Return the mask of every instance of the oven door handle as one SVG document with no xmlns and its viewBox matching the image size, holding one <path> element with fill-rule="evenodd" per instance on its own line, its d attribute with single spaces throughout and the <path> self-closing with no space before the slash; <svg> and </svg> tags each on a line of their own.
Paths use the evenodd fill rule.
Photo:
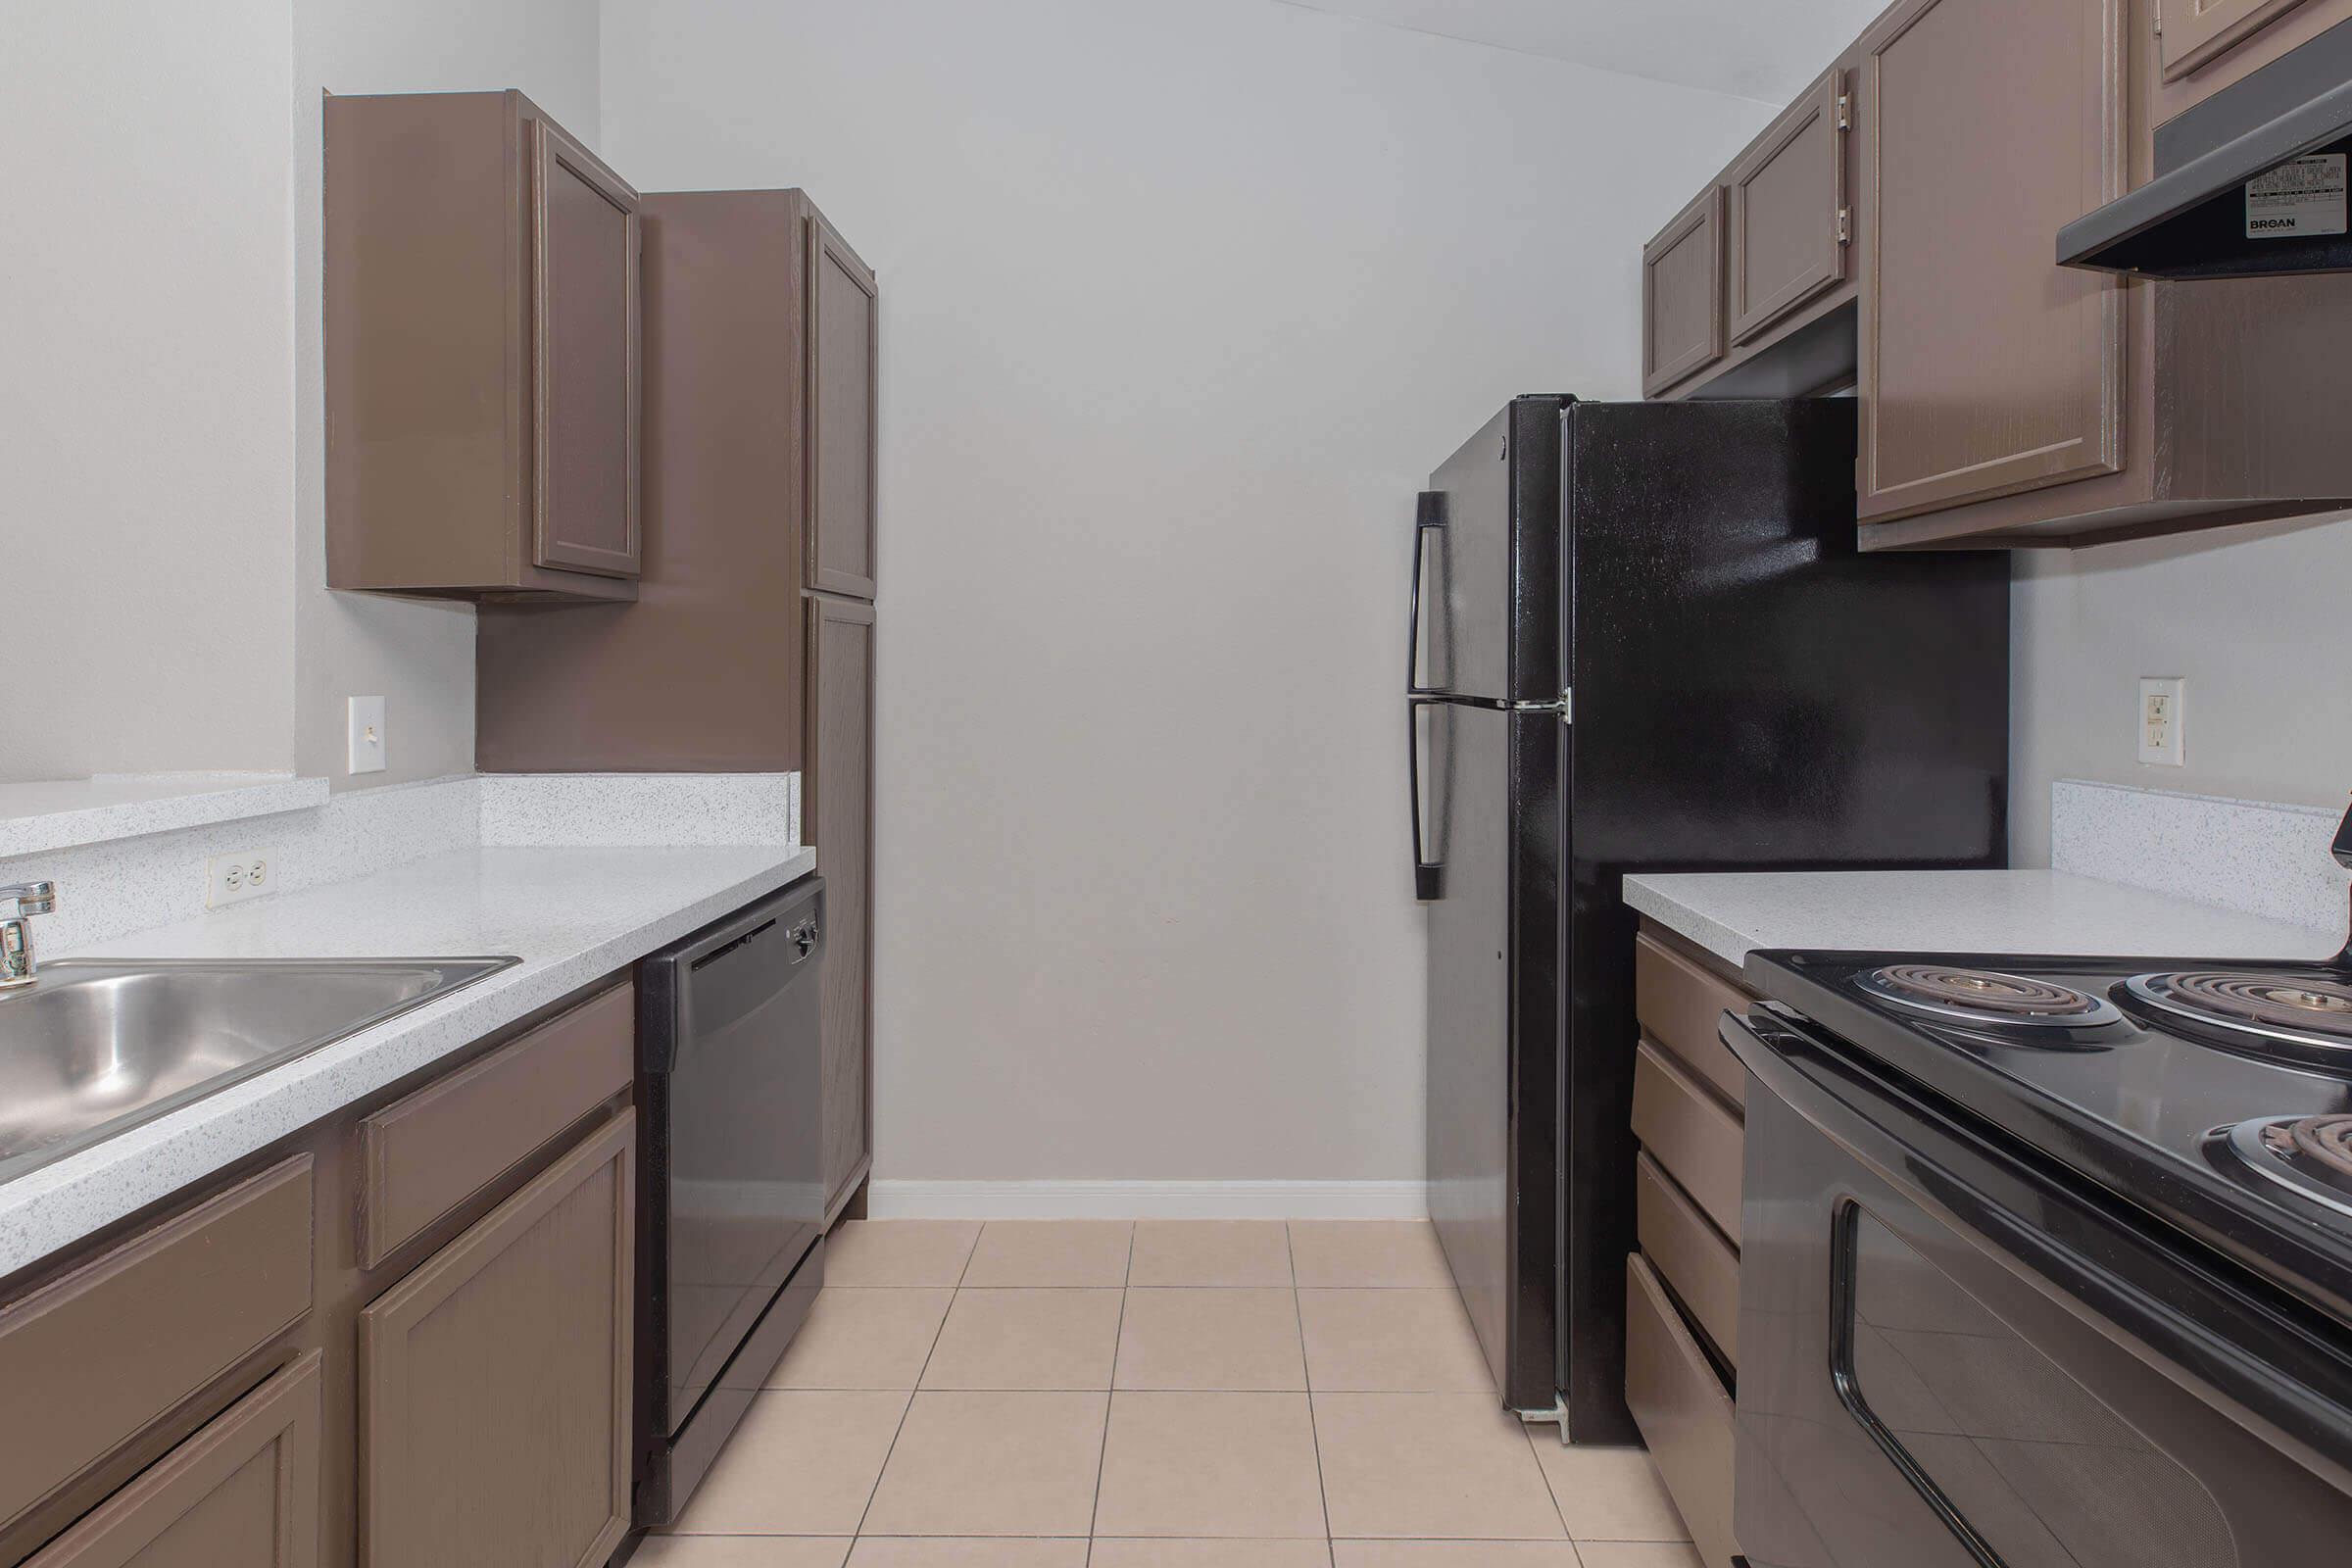
<svg viewBox="0 0 2352 1568">
<path fill-rule="evenodd" d="M 2049 1285 L 2104 1325 L 2111 1339 L 2145 1347 L 2158 1363 L 2184 1371 L 2209 1399 L 2216 1395 L 2331 1468 L 2352 1476 L 2352 1357 L 2336 1343 L 2222 1275 L 2151 1245 L 2104 1193 L 2057 1180 L 1890 1079 L 1769 1012 L 1726 1013 L 1719 1033 L 1761 1086 L 1919 1205 Z M 2205 1326 L 2212 1321 L 2230 1321 L 2238 1331 L 2228 1339 Z M 2030 1212 L 2057 1218 L 2061 1225 L 2023 1217 Z"/>
</svg>

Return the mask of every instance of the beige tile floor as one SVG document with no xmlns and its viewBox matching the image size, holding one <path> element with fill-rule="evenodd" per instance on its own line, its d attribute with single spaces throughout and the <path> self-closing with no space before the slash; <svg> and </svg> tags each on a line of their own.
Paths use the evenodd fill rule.
<svg viewBox="0 0 2352 1568">
<path fill-rule="evenodd" d="M 1379 1222 L 852 1222 L 835 1235 L 814 1312 L 671 1535 L 647 1540 L 633 1568 L 1700 1568 L 1645 1452 L 1561 1448 L 1549 1429 L 1527 1429 L 1498 1409 L 1481 1354 L 1427 1224 Z"/>
</svg>

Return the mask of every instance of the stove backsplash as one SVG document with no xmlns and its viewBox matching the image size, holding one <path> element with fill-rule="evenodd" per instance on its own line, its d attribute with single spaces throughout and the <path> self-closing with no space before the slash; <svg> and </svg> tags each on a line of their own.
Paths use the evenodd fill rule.
<svg viewBox="0 0 2352 1568">
<path fill-rule="evenodd" d="M 2343 813 L 2337 809 L 2241 801 L 2061 778 L 2052 786 L 2051 865 L 2058 870 L 2137 886 L 2197 902 L 2336 932 L 2345 927 L 2352 873 L 2334 863 L 2329 851 Z"/>
</svg>

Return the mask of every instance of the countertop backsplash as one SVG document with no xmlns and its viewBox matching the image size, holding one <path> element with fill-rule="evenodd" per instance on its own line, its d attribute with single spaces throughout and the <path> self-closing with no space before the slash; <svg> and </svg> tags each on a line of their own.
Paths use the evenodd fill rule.
<svg viewBox="0 0 2352 1568">
<path fill-rule="evenodd" d="M 2052 787 L 2052 869 L 2161 892 L 2171 896 L 2301 925 L 2343 929 L 2352 901 L 2352 874 L 2332 862 L 2328 850 L 2342 812 L 2331 808 L 2269 804 L 2061 778 Z"/>
<path fill-rule="evenodd" d="M 314 807 L 86 844 L 0 860 L 0 883 L 47 879 L 59 885 L 56 910 L 37 919 L 40 951 L 54 955 L 205 913 L 207 858 L 267 851 L 277 892 L 287 893 L 350 879 L 437 855 L 484 847 L 667 845 L 798 845 L 799 774 L 469 775 L 337 794 Z"/>
</svg>

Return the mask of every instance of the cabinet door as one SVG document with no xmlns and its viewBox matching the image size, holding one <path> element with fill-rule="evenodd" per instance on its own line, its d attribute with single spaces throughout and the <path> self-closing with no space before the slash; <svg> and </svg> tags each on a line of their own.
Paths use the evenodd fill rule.
<svg viewBox="0 0 2352 1568">
<path fill-rule="evenodd" d="M 2176 80 L 2224 54 L 2300 4 L 2304 0 L 2159 0 L 2160 45 L 2164 80 Z"/>
<path fill-rule="evenodd" d="M 1844 71 L 1833 69 L 1777 121 L 1727 177 L 1730 229 L 1729 280 L 1732 341 L 1744 345 L 1804 305 L 1844 280 L 1850 228 L 1844 178 L 1844 139 L 1849 113 Z"/>
<path fill-rule="evenodd" d="M 629 1527 L 634 1111 L 624 1111 L 361 1312 L 361 1559 L 373 1568 L 600 1568 Z"/>
<path fill-rule="evenodd" d="M 808 603 L 809 736 L 803 839 L 815 846 L 826 886 L 828 940 L 821 995 L 823 1139 L 828 1219 L 870 1165 L 872 780 L 874 610 L 867 605 L 811 595 Z"/>
<path fill-rule="evenodd" d="M 2063 224 L 2121 193 L 2125 178 L 2126 0 L 1903 0 L 1863 37 L 1862 136 L 1859 516 L 1893 517 L 2117 471 L 2124 456 L 2124 285 L 2112 277 L 2056 267 L 2052 237 Z"/>
<path fill-rule="evenodd" d="M 29 1559 L 27 1568 L 318 1568 L 319 1553 L 320 1355 L 314 1350 L 256 1389 Z"/>
<path fill-rule="evenodd" d="M 637 195 L 561 128 L 543 118 L 533 122 L 533 315 L 534 560 L 540 565 L 632 578 L 640 572 L 640 224 Z"/>
<path fill-rule="evenodd" d="M 1726 350 L 1723 263 L 1724 194 L 1721 186 L 1712 186 L 1651 240 L 1643 252 L 1643 395 L 1652 397 L 1684 381 L 1722 359 Z"/>
<path fill-rule="evenodd" d="M 876 416 L 878 299 L 875 276 L 823 219 L 811 212 L 808 235 L 808 407 L 807 478 L 808 528 L 808 585 L 818 590 L 869 600 L 875 596 Z"/>
</svg>

